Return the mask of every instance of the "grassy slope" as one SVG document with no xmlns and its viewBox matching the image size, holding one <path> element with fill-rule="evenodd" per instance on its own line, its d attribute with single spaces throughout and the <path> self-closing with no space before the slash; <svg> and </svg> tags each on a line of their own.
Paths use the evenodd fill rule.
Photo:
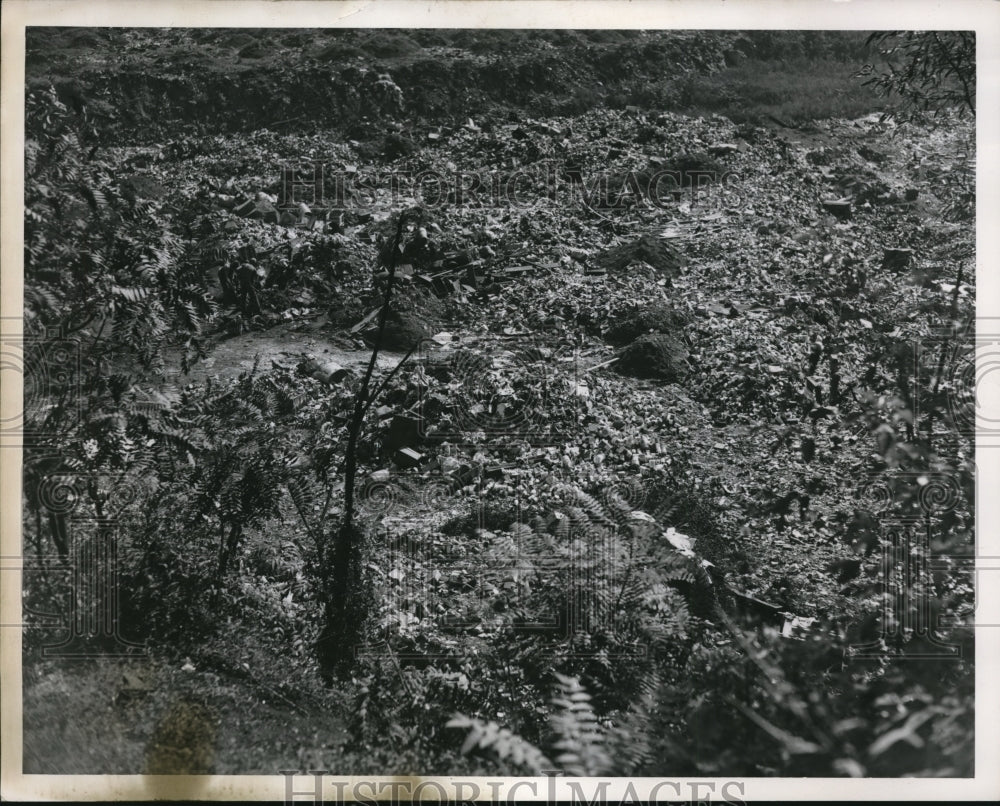
<svg viewBox="0 0 1000 806">
<path fill-rule="evenodd" d="M 882 108 L 882 102 L 852 76 L 868 57 L 861 33 L 734 32 L 412 31 L 328 31 L 182 30 L 159 31 L 39 29 L 28 36 L 28 86 L 54 82 L 70 100 L 77 92 L 104 109 L 102 128 L 127 132 L 129 137 L 149 140 L 178 133 L 178 123 L 211 132 L 252 129 L 290 122 L 296 130 L 349 126 L 374 111 L 364 97 L 358 98 L 358 67 L 392 74 L 407 101 L 404 122 L 458 120 L 477 115 L 576 115 L 595 107 L 636 105 L 650 110 L 724 114 L 737 121 L 762 119 L 772 114 L 793 123 L 815 118 L 857 116 Z"/>
</svg>

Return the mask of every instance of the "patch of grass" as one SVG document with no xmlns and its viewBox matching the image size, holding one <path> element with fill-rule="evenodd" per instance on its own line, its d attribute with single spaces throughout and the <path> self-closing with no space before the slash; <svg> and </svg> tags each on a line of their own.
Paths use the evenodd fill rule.
<svg viewBox="0 0 1000 806">
<path fill-rule="evenodd" d="M 193 656 L 193 670 L 182 670 L 185 661 L 152 656 L 140 659 L 97 658 L 44 661 L 24 658 L 24 772 L 28 774 L 127 774 L 183 772 L 188 769 L 219 774 L 269 774 L 304 762 L 315 768 L 357 769 L 365 759 L 350 756 L 341 708 L 349 692 L 322 689 L 311 674 L 292 668 L 293 664 L 274 655 L 261 655 L 253 642 L 223 647 L 220 654 L 240 653 L 248 658 L 246 665 L 212 663 L 220 658 Z"/>
<path fill-rule="evenodd" d="M 637 88 L 628 96 L 628 103 L 655 109 L 669 109 L 692 115 L 723 115 L 737 123 L 756 122 L 772 117 L 791 123 L 828 118 L 854 118 L 885 109 L 885 101 L 870 88 L 863 86 L 855 75 L 860 63 L 850 60 L 800 58 L 786 61 L 751 59 L 711 74 L 689 73 Z"/>
<path fill-rule="evenodd" d="M 710 75 L 688 75 L 675 82 L 672 87 L 681 110 L 695 115 L 722 114 L 738 123 L 757 121 L 771 116 L 787 122 L 795 123 L 824 118 L 853 118 L 885 109 L 885 102 L 872 89 L 864 86 L 854 74 L 860 65 L 848 60 L 799 58 L 791 61 L 750 60 Z"/>
</svg>

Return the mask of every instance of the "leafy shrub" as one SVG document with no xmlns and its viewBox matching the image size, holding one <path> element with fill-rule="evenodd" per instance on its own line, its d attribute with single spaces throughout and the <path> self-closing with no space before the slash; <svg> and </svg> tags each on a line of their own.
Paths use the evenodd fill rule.
<svg viewBox="0 0 1000 806">
<path fill-rule="evenodd" d="M 897 116 L 918 113 L 940 114 L 954 108 L 961 114 L 976 114 L 976 37 L 973 31 L 886 31 L 872 34 L 867 41 L 869 47 L 876 48 L 885 61 L 881 69 L 870 64 L 859 74 L 865 78 L 865 85 L 872 87 L 882 95 L 899 98 L 904 108 L 893 111 Z"/>
</svg>

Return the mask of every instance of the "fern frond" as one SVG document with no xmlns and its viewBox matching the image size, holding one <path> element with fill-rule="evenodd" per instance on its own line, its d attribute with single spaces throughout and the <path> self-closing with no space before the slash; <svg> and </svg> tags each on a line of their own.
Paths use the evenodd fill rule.
<svg viewBox="0 0 1000 806">
<path fill-rule="evenodd" d="M 557 679 L 559 690 L 558 695 L 550 701 L 557 710 L 550 718 L 552 727 L 558 738 L 554 746 L 562 752 L 556 759 L 567 774 L 575 776 L 597 776 L 611 771 L 612 764 L 605 748 L 605 737 L 591 705 L 590 697 L 577 678 L 566 676 L 553 672 Z"/>
<path fill-rule="evenodd" d="M 127 302 L 138 303 L 148 298 L 152 291 L 146 287 L 125 287 L 116 285 L 112 287 L 112 294 L 117 297 L 124 298 Z"/>
<path fill-rule="evenodd" d="M 457 713 L 445 726 L 452 728 L 467 729 L 469 733 L 461 749 L 463 756 L 476 748 L 494 753 L 499 760 L 504 761 L 508 760 L 518 767 L 529 771 L 534 774 L 542 774 L 543 770 L 552 769 L 552 764 L 540 750 L 529 742 L 494 722 L 489 722 Z"/>
<path fill-rule="evenodd" d="M 609 730 L 607 734 L 607 743 L 610 755 L 614 758 L 616 766 L 614 774 L 627 776 L 640 775 L 650 768 L 654 755 L 651 738 L 657 735 L 657 709 L 662 681 L 659 673 L 655 669 L 640 681 L 640 696 Z"/>
</svg>

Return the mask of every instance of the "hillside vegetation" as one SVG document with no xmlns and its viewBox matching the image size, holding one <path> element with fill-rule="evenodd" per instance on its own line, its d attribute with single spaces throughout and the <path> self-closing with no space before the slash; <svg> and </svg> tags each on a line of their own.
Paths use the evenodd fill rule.
<svg viewBox="0 0 1000 806">
<path fill-rule="evenodd" d="M 559 768 L 571 775 L 967 776 L 973 773 L 973 589 L 967 561 L 974 549 L 974 124 L 949 108 L 933 119 L 882 119 L 887 104 L 854 76 L 871 56 L 862 34 L 740 32 L 95 30 L 39 29 L 29 32 L 25 173 L 25 592 L 25 773 L 268 773 L 300 767 L 346 774 L 517 774 Z M 100 606 L 116 613 L 111 630 L 68 637 L 69 615 Z M 97 657 L 59 657 L 51 648 L 69 637 Z M 72 585 L 81 562 L 112 587 Z"/>
</svg>

